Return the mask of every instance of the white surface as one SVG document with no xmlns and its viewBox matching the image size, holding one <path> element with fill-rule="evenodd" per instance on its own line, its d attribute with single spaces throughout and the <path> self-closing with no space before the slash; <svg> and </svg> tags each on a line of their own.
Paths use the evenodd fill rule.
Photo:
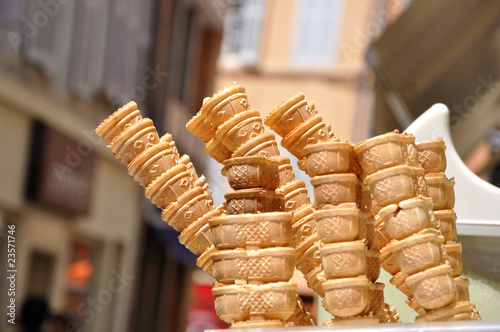
<svg viewBox="0 0 500 332">
<path fill-rule="evenodd" d="M 446 145 L 447 168 L 445 173 L 448 178 L 455 177 L 455 210 L 457 214 L 457 228 L 459 235 L 500 236 L 500 189 L 480 178 L 468 169 L 458 154 L 451 138 L 449 122 L 449 110 L 444 104 L 435 104 L 429 110 L 424 113 L 407 128 L 405 132 L 412 133 L 415 137 L 417 142 L 433 140 L 442 137 Z"/>
<path fill-rule="evenodd" d="M 356 326 L 330 326 L 332 327 L 324 326 L 303 327 L 289 328 L 274 328 L 264 329 L 260 328 L 254 329 L 235 329 L 230 331 L 235 332 L 240 331 L 242 332 L 265 331 L 270 332 L 277 331 L 291 331 L 304 332 L 331 331 L 333 330 L 337 332 L 347 331 L 368 332 L 395 332 L 397 331 L 414 332 L 481 332 L 500 331 L 500 321 L 458 321 L 456 322 L 415 323 L 393 324 L 360 325 Z M 226 331 L 228 330 L 207 330 L 206 332 Z"/>
</svg>

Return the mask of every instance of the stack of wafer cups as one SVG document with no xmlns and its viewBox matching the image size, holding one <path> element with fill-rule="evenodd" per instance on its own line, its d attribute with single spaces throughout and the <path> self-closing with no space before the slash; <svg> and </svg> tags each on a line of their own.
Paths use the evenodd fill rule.
<svg viewBox="0 0 500 332">
<path fill-rule="evenodd" d="M 204 176 L 198 176 L 194 167 L 187 155 L 179 156 L 177 149 L 171 135 L 167 134 L 160 138 L 151 120 L 142 117 L 135 102 L 130 102 L 109 116 L 96 130 L 97 135 L 109 143 L 108 147 L 112 152 L 114 156 L 127 166 L 129 175 L 145 189 L 145 195 L 150 201 L 163 210 L 162 219 L 166 221 L 176 230 L 180 232 L 179 241 L 195 254 L 204 257 L 209 257 L 209 253 L 214 250 L 208 221 L 211 217 L 220 215 L 224 211 L 224 207 L 214 208 L 209 188 Z M 206 263 L 203 267 L 208 273 L 212 274 L 210 259 L 203 259 Z"/>
<path fill-rule="evenodd" d="M 454 180 L 447 178 L 445 174 L 446 167 L 445 142 L 441 139 L 424 142 L 416 144 L 416 148 L 418 152 L 419 165 L 424 169 L 425 177 L 428 187 L 428 195 L 432 200 L 436 226 L 444 238 L 444 245 L 446 254 L 446 258 L 452 269 L 452 273 L 457 291 L 454 303 L 448 307 L 428 312 L 420 311 L 421 316 L 417 317 L 417 321 L 454 320 L 479 320 L 480 316 L 474 305 L 470 300 L 468 288 L 469 280 L 461 277 L 462 269 L 462 247 L 460 243 L 457 243 L 456 215 L 453 209 L 455 204 L 454 185 Z"/>
<path fill-rule="evenodd" d="M 424 176 L 425 170 L 419 166 L 418 155 L 413 136 L 409 134 L 400 134 L 396 131 L 366 140 L 356 145 L 355 150 L 366 175 L 366 181 L 369 186 L 378 210 L 376 225 L 375 242 L 381 246 L 381 266 L 394 277 L 389 281 L 408 296 L 408 304 L 421 315 L 428 311 L 437 310 L 453 304 L 456 297 L 456 288 L 453 278 L 452 268 L 448 262 L 442 234 L 436 227 L 432 200 L 428 196 L 428 188 Z"/>
<path fill-rule="evenodd" d="M 380 252 L 376 250 L 370 250 L 367 244 L 373 238 L 373 234 L 368 235 L 368 211 L 362 208 L 363 204 L 356 204 L 356 186 L 358 182 L 357 176 L 352 173 L 348 173 L 350 144 L 346 142 L 327 142 L 306 146 L 308 172 L 312 176 L 311 181 L 314 187 L 315 207 L 314 216 L 320 241 L 320 249 L 322 260 L 322 264 L 326 277 L 322 284 L 325 291 L 323 305 L 335 318 L 324 322 L 325 325 L 378 323 L 381 319 L 386 317 L 383 293 L 384 285 L 380 283 L 374 283 L 378 278 L 380 270 Z M 334 160 L 345 159 L 342 166 L 337 168 Z M 328 159 L 328 163 L 317 163 L 322 155 Z M 321 165 L 328 165 L 328 171 Z"/>
<path fill-rule="evenodd" d="M 369 139 L 356 145 L 355 150 L 359 158 L 361 166 L 366 174 L 366 181 L 370 188 L 375 203 L 373 210 L 377 214 L 375 224 L 375 245 L 381 247 L 381 266 L 394 277 L 389 281 L 411 299 L 415 296 L 405 281 L 411 275 L 444 263 L 437 235 L 433 230 L 434 218 L 432 214 L 432 206 L 430 201 L 424 198 L 427 194 L 427 190 L 423 176 L 423 170 L 418 167 L 418 156 L 414 143 L 409 135 L 401 135 L 396 131 Z M 428 247 L 432 247 L 433 251 L 423 253 L 424 245 L 415 249 L 411 247 L 408 251 L 399 248 L 416 237 L 417 243 L 425 243 Z M 441 301 L 437 306 L 443 306 L 449 303 L 454 293 L 454 288 L 450 288 L 450 284 L 443 284 L 449 287 L 446 297 L 439 294 L 431 295 Z M 420 265 L 411 261 L 404 263 L 399 258 L 409 256 L 415 250 Z M 433 260 L 430 266 L 425 265 L 432 258 Z M 429 301 L 431 299 L 424 299 L 420 302 Z M 400 254 L 407 251 L 407 256 Z M 445 265 L 443 269 L 450 267 Z"/>
<path fill-rule="evenodd" d="M 272 133 L 265 132 L 264 126 L 258 110 L 251 110 L 248 101 L 247 96 L 243 87 L 236 85 L 220 91 L 211 97 L 205 99 L 200 111 L 187 123 L 186 128 L 203 141 L 205 142 L 204 151 L 221 164 L 227 159 L 246 156 L 259 155 L 270 157 L 279 155 L 277 144 Z"/>
<path fill-rule="evenodd" d="M 315 198 L 313 215 L 307 217 L 316 224 L 317 230 L 307 237 L 297 239 L 297 256 L 308 258 L 303 260 L 308 263 L 299 265 L 317 286 L 323 298 L 323 306 L 337 318 L 322 323 L 326 325 L 379 322 L 378 316 L 374 317 L 374 313 L 384 317 L 384 321 L 388 321 L 383 296 L 383 284 L 373 284 L 379 273 L 379 252 L 368 250 L 367 242 L 373 242 L 373 219 L 368 218 L 371 202 L 370 192 L 358 176 L 362 173 L 351 143 L 341 142 L 334 136 L 330 125 L 323 122 L 321 117 L 314 108 L 314 104 L 306 101 L 303 94 L 299 93 L 283 103 L 266 118 L 265 123 L 283 137 L 281 144 L 299 159 L 299 168 L 303 170 L 310 176 L 314 189 Z"/>
<path fill-rule="evenodd" d="M 351 157 L 352 145 L 348 142 L 329 141 L 305 146 L 307 169 L 314 187 L 315 207 L 314 215 L 320 241 L 320 250 L 322 258 L 322 264 L 326 277 L 322 284 L 325 291 L 323 305 L 335 318 L 324 322 L 323 325 L 347 325 L 386 322 L 398 322 L 398 317 L 385 302 L 383 294 L 384 284 L 376 282 L 380 272 L 380 250 L 371 248 L 374 241 L 374 220 L 370 216 L 371 196 L 364 182 L 352 172 Z"/>
<path fill-rule="evenodd" d="M 289 164 L 288 158 L 279 156 L 279 150 L 273 133 L 266 131 L 259 111 L 250 109 L 247 97 L 243 87 L 236 85 L 220 91 L 209 98 L 205 98 L 201 109 L 188 123 L 186 127 L 196 136 L 205 142 L 204 151 L 217 161 L 226 165 L 222 173 L 228 176 L 229 183 L 233 190 L 225 195 L 227 202 L 228 211 L 232 218 L 241 219 L 243 214 L 252 213 L 264 213 L 269 210 L 282 214 L 286 212 L 290 213 L 292 225 L 295 225 L 296 217 L 292 212 L 296 212 L 297 208 L 310 202 L 306 192 L 304 195 L 305 185 L 302 181 L 295 181 L 295 176 Z M 247 169 L 253 168 L 272 169 L 275 173 L 275 166 L 278 166 L 278 177 L 264 183 L 259 187 L 241 177 Z M 310 313 L 306 311 L 298 295 L 294 314 L 284 321 L 287 326 L 314 325 Z M 261 320 L 263 324 L 277 324 L 272 322 L 266 323 L 262 321 L 263 317 L 252 316 L 243 318 L 227 318 L 236 322 L 248 319 L 253 320 Z M 237 327 L 266 326 L 252 323 L 237 323 Z M 297 238 L 297 227 L 292 230 L 292 240 Z M 248 181 L 249 185 L 241 187 L 241 183 Z M 283 186 L 290 182 L 294 182 L 292 186 Z M 275 190 L 275 185 L 279 186 L 279 190 Z M 281 208 L 286 211 L 280 212 Z"/>
<path fill-rule="evenodd" d="M 227 214 L 210 219 L 210 224 L 215 246 L 220 250 L 212 254 L 214 274 L 216 281 L 213 289 L 216 310 L 220 318 L 231 324 L 231 328 L 250 328 L 281 327 L 285 326 L 284 322 L 294 313 L 296 306 L 296 285 L 289 282 L 295 268 L 295 249 L 286 246 L 291 242 L 291 228 L 292 214 L 283 211 L 283 195 L 275 192 L 279 183 L 278 172 L 278 162 L 262 156 L 253 156 L 232 158 L 224 161 L 228 181 L 233 191 L 226 194 Z"/>
<path fill-rule="evenodd" d="M 297 269 L 303 273 L 310 288 L 323 297 L 324 293 L 320 280 L 323 270 L 321 264 L 321 258 L 318 244 L 319 240 L 313 215 L 313 208 L 304 181 L 296 179 L 288 157 L 283 156 L 278 158 L 280 163 L 280 185 L 279 190 L 285 194 L 285 211 L 294 211 L 293 224 L 293 243 L 296 249 Z M 281 145 L 287 149 L 300 160 L 305 161 L 305 155 L 302 148 L 309 142 L 327 139 L 329 138 L 329 131 L 322 119 L 316 112 L 313 104 L 306 101 L 303 94 L 300 93 L 286 101 L 268 115 L 264 121 L 271 129 L 283 138 Z M 301 168 L 305 169 L 305 163 L 301 163 Z"/>
</svg>

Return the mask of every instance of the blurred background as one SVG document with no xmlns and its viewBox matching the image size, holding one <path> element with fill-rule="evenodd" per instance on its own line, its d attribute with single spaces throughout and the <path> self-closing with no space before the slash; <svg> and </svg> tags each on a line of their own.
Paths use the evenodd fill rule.
<svg viewBox="0 0 500 332">
<path fill-rule="evenodd" d="M 143 193 L 93 130 L 118 107 L 132 99 L 137 102 L 143 115 L 152 118 L 160 135 L 170 131 L 181 153 L 189 154 L 199 174 L 206 174 L 217 204 L 221 202 L 227 186 L 218 166 L 202 151 L 203 143 L 185 130 L 185 124 L 200 108 L 203 98 L 235 82 L 246 87 L 251 107 L 259 110 L 263 116 L 300 90 L 313 102 L 339 138 L 355 142 L 396 129 L 403 130 L 434 103 L 445 103 L 450 110 L 452 135 L 456 149 L 473 173 L 500 187 L 500 1 L 490 0 L 421 0 L 0 0 L 0 300 L 2 312 L 14 297 L 17 329 L 24 321 L 35 325 L 42 321 L 46 331 L 194 331 L 226 327 L 215 314 L 211 292 L 212 281 L 196 269 L 194 256 L 178 243 L 176 232 L 160 219 L 160 211 L 143 198 Z M 471 279 L 470 295 L 484 318 L 500 320 L 500 223 L 491 225 L 488 232 L 458 229 L 463 247 L 464 275 Z M 415 314 L 403 302 L 395 288 L 388 284 L 385 291 L 387 303 L 396 304 L 404 321 L 413 321 Z M 300 293 L 311 308 L 318 308 L 316 298 L 297 277 Z M 1 331 L 17 331 L 3 313 L 0 323 Z M 8 259 L 8 242 L 15 245 L 15 266 Z M 9 295 L 12 288 L 11 270 L 15 270 L 15 296 Z"/>
</svg>

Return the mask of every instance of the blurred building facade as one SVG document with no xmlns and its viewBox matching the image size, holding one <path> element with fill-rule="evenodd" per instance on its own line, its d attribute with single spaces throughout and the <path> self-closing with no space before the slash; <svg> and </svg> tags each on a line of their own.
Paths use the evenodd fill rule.
<svg viewBox="0 0 500 332">
<path fill-rule="evenodd" d="M 230 2 L 234 5 L 227 12 L 224 41 L 221 50 L 217 80 L 217 88 L 231 85 L 234 81 L 246 87 L 251 107 L 258 109 L 265 116 L 285 100 L 301 90 L 305 95 L 307 100 L 313 101 L 325 120 L 331 124 L 336 135 L 341 139 L 357 141 L 367 138 L 370 133 L 373 96 L 372 90 L 373 78 L 364 60 L 364 53 L 371 40 L 382 33 L 388 21 L 401 10 L 404 5 L 398 2 L 391 7 L 389 1 L 372 1 L 316 0 L 310 1 L 296 0 L 292 1 L 282 0 L 273 1 L 259 0 Z"/>
<path fill-rule="evenodd" d="M 129 177 L 124 166 L 114 159 L 102 140 L 94 134 L 95 127 L 119 106 L 130 100 L 136 100 L 143 115 L 153 119 L 160 135 L 168 131 L 173 134 L 181 153 L 194 154 L 200 148 L 190 134 L 179 131 L 200 106 L 202 98 L 211 92 L 222 31 L 223 5 L 218 1 L 146 0 L 89 0 L 85 1 L 63 0 L 16 1 L 0 2 L 0 155 L 0 216 L 1 254 L 0 289 L 7 290 L 10 286 L 6 267 L 15 272 L 15 296 L 2 291 L 0 297 L 2 304 L 15 298 L 16 324 L 20 324 L 22 303 L 32 295 L 41 295 L 47 300 L 52 313 L 67 313 L 75 322 L 65 326 L 68 331 L 178 331 L 184 329 L 189 304 L 190 272 L 195 258 L 176 245 L 176 234 L 161 221 L 159 211 L 151 208 L 149 202 L 144 200 L 141 188 Z M 15 328 L 4 319 L 0 323 L 0 330 L 12 332 Z M 15 262 L 8 260 L 9 242 L 15 246 Z M 193 160 L 198 168 L 203 169 L 203 160 Z"/>
</svg>

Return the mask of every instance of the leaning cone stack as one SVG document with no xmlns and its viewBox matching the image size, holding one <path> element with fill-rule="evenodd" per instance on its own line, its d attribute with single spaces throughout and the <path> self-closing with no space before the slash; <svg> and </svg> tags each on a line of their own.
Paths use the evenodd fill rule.
<svg viewBox="0 0 500 332">
<path fill-rule="evenodd" d="M 293 223 L 294 243 L 296 250 L 297 268 L 303 273 L 310 288 L 323 297 L 324 293 L 320 280 L 323 273 L 318 243 L 319 240 L 313 215 L 313 210 L 304 181 L 295 179 L 289 158 L 281 156 L 280 177 L 280 186 L 279 190 L 285 193 L 285 210 L 295 210 Z M 330 131 L 315 110 L 314 105 L 305 101 L 304 94 L 300 93 L 287 100 L 269 114 L 263 122 L 284 139 L 280 144 L 301 160 L 304 160 L 305 156 L 303 149 L 308 142 L 315 142 L 329 139 Z"/>
<path fill-rule="evenodd" d="M 323 268 L 327 279 L 322 284 L 326 294 L 322 306 L 336 317 L 323 323 L 325 325 L 361 324 L 398 321 L 397 316 L 391 314 L 390 307 L 385 304 L 383 293 L 385 284 L 376 282 L 380 272 L 380 250 L 370 250 L 374 239 L 373 218 L 369 216 L 371 205 L 371 197 L 363 181 L 351 172 L 350 151 L 352 146 L 349 142 L 330 141 L 312 144 L 305 147 L 307 169 L 314 187 L 315 207 L 314 216 L 318 231 Z"/>
<path fill-rule="evenodd" d="M 451 302 L 455 291 L 449 271 L 449 265 L 446 265 L 441 252 L 440 238 L 434 228 L 434 217 L 432 213 L 432 204 L 430 200 L 424 198 L 427 194 L 427 187 L 423 177 L 424 170 L 418 167 L 418 155 L 412 137 L 406 134 L 401 135 L 397 131 L 372 138 L 357 144 L 355 149 L 363 169 L 367 174 L 366 181 L 370 188 L 375 204 L 375 212 L 378 213 L 376 224 L 376 242 L 381 248 L 381 266 L 393 276 L 390 282 L 412 299 L 421 307 L 436 308 L 444 306 Z M 416 276 L 423 276 L 420 283 L 408 283 Z M 441 283 L 435 290 L 431 287 L 425 286 L 429 283 Z M 437 270 L 433 269 L 438 266 Z"/>
<path fill-rule="evenodd" d="M 145 196 L 163 210 L 162 217 L 173 227 L 180 232 L 179 241 L 195 254 L 200 256 L 197 261 L 197 265 L 213 276 L 213 268 L 212 255 L 218 251 L 213 244 L 211 232 L 208 222 L 211 218 L 227 213 L 223 204 L 215 210 L 211 198 L 211 194 L 204 176 L 198 177 L 193 165 L 187 155 L 179 156 L 177 149 L 171 135 L 167 134 L 160 138 L 153 125 L 151 120 L 142 118 L 135 102 L 130 102 L 114 113 L 96 129 L 96 133 L 109 143 L 108 147 L 118 159 L 128 166 L 128 171 L 135 181 L 145 188 Z M 254 297 L 262 296 L 265 305 L 269 304 L 268 297 L 272 298 L 272 303 L 277 306 L 286 307 L 288 311 L 271 313 L 269 317 L 274 318 L 282 318 L 290 313 L 294 315 L 292 321 L 294 325 L 312 325 L 313 321 L 310 314 L 305 309 L 300 298 L 296 299 L 295 285 L 288 284 L 276 289 L 268 286 L 252 293 L 252 297 L 243 300 L 245 308 L 250 307 Z M 274 253 L 269 258 L 273 259 L 281 253 Z M 290 309 L 290 298 L 294 298 Z M 282 248 L 289 251 L 294 249 L 288 248 Z"/>
<path fill-rule="evenodd" d="M 452 269 L 452 273 L 457 291 L 454 303 L 450 306 L 429 312 L 421 310 L 417 321 L 456 320 L 479 320 L 480 316 L 474 305 L 470 300 L 468 288 L 469 280 L 460 277 L 462 272 L 462 247 L 460 243 L 457 243 L 456 215 L 453 209 L 455 201 L 454 188 L 454 179 L 448 179 L 445 175 L 446 165 L 445 144 L 442 139 L 432 141 L 424 142 L 415 145 L 418 152 L 419 164 L 425 171 L 425 179 L 427 183 L 429 197 L 432 199 L 434 215 L 436 220 L 436 226 L 444 238 L 444 245 L 446 254 L 446 258 Z"/>
<path fill-rule="evenodd" d="M 364 171 L 368 174 L 366 179 L 377 207 L 379 217 L 376 223 L 376 242 L 384 246 L 381 251 L 381 266 L 394 277 L 389 281 L 407 295 L 409 304 L 421 314 L 453 305 L 456 294 L 456 288 L 451 267 L 447 260 L 443 237 L 437 229 L 433 209 L 433 201 L 427 197 L 429 191 L 424 176 L 425 170 L 419 166 L 417 149 L 412 135 L 393 132 L 372 138 L 357 144 L 355 148 Z"/>
<path fill-rule="evenodd" d="M 243 87 L 237 85 L 220 91 L 210 98 L 206 98 L 200 111 L 190 121 L 186 126 L 188 130 L 206 143 L 204 150 L 212 157 L 221 163 L 230 158 L 259 155 L 278 161 L 279 165 L 279 184 L 278 189 L 284 196 L 284 208 L 286 212 L 294 212 L 292 221 L 293 237 L 292 242 L 297 243 L 299 239 L 311 236 L 315 226 L 311 225 L 312 215 L 311 203 L 307 191 L 305 183 L 301 180 L 296 180 L 289 158 L 280 155 L 274 134 L 265 130 L 260 113 L 256 110 L 251 110 Z M 296 265 L 300 266 L 301 259 L 298 260 Z M 218 149 L 210 148 L 217 145 Z M 217 154 L 216 151 L 225 151 Z"/>
<path fill-rule="evenodd" d="M 392 315 L 383 298 L 383 284 L 372 284 L 378 277 L 380 252 L 368 250 L 367 242 L 373 242 L 373 227 L 368 226 L 370 219 L 368 215 L 371 203 L 371 196 L 363 181 L 356 176 L 361 172 L 351 144 L 347 142 L 341 142 L 334 136 L 330 125 L 323 122 L 321 117 L 316 111 L 313 104 L 306 101 L 303 94 L 299 93 L 282 104 L 266 118 L 265 123 L 283 137 L 282 146 L 286 148 L 299 159 L 299 167 L 312 177 L 311 182 L 314 187 L 315 199 L 313 217 L 318 228 L 313 237 L 307 238 L 298 245 L 299 257 L 301 252 L 308 253 L 323 263 L 314 266 L 311 275 L 314 275 L 324 298 L 322 305 L 337 318 L 323 322 L 327 325 L 379 322 L 379 316 L 384 321 L 397 320 L 397 315 Z"/>
<path fill-rule="evenodd" d="M 233 190 L 225 195 L 230 214 L 250 213 L 256 213 L 268 211 L 278 211 L 284 208 L 286 212 L 295 212 L 301 207 L 310 203 L 303 181 L 296 180 L 290 165 L 288 158 L 279 156 L 279 151 L 273 133 L 266 132 L 260 113 L 256 110 L 251 110 L 243 87 L 235 85 L 220 91 L 213 96 L 204 100 L 202 108 L 188 123 L 186 127 L 196 136 L 205 142 L 204 151 L 217 161 L 226 165 L 222 173 L 228 175 L 228 180 Z M 241 187 L 237 180 L 241 180 L 242 170 L 252 166 L 240 164 L 242 160 L 252 160 L 257 163 L 258 158 L 266 160 L 261 169 L 275 170 L 278 165 L 278 184 L 279 190 L 275 190 L 275 183 L 263 183 L 261 187 Z M 304 309 L 301 300 L 297 297 L 295 312 L 286 322 L 287 325 L 314 325 L 311 315 Z M 272 319 L 272 317 L 265 317 L 251 316 L 252 323 L 239 323 L 235 325 L 239 327 L 262 326 L 254 322 L 264 319 Z M 298 213 L 290 214 L 292 226 L 293 238 L 296 238 L 300 228 L 295 227 Z M 229 319 L 243 321 L 249 317 L 237 317 Z M 292 183 L 288 188 L 286 183 Z"/>
<path fill-rule="evenodd" d="M 147 118 L 143 119 L 135 102 L 130 102 L 111 115 L 96 128 L 96 133 L 106 141 L 114 156 L 127 166 L 129 175 L 145 189 L 145 196 L 153 203 L 162 210 L 162 219 L 166 221 L 176 230 L 180 232 L 179 241 L 196 255 L 206 257 L 214 248 L 212 242 L 208 220 L 212 217 L 220 215 L 225 207 L 214 208 L 209 188 L 204 176 L 198 176 L 194 167 L 187 155 L 179 156 L 177 149 L 171 135 L 167 134 L 160 138 L 151 120 Z M 206 263 L 204 269 L 212 275 L 211 264 Z"/>
</svg>

